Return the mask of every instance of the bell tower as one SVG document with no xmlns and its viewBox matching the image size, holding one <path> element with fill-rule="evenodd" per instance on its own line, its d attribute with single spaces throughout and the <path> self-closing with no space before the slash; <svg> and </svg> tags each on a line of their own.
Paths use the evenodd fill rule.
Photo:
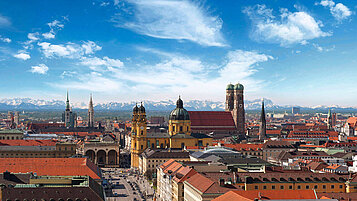
<svg viewBox="0 0 357 201">
<path fill-rule="evenodd" d="M 136 105 L 133 110 L 132 126 L 131 137 L 131 166 L 137 168 L 139 167 L 139 155 L 144 152 L 147 147 L 147 141 L 146 137 L 147 131 L 147 121 L 145 109 L 141 102 L 141 106 L 139 107 Z"/>
<path fill-rule="evenodd" d="M 226 88 L 226 98 L 225 107 L 225 111 L 232 111 L 234 108 L 234 85 L 232 84 L 228 84 Z"/>
<path fill-rule="evenodd" d="M 245 133 L 245 119 L 244 100 L 244 93 L 243 95 L 244 90 L 244 86 L 242 84 L 238 83 L 234 86 L 234 107 L 232 112 L 233 114 L 233 119 L 234 119 L 237 130 L 240 135 L 244 135 Z"/>
</svg>

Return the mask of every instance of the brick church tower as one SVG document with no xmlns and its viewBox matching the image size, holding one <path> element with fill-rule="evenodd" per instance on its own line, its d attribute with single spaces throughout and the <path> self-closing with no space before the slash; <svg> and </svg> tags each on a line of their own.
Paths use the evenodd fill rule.
<svg viewBox="0 0 357 201">
<path fill-rule="evenodd" d="M 238 83 L 239 84 L 233 85 L 231 84 L 227 85 L 226 92 L 226 100 L 225 111 L 230 111 L 232 114 L 237 130 L 239 134 L 244 135 L 245 133 L 245 118 L 244 101 L 243 90 L 244 92 L 244 87 L 242 84 Z"/>
</svg>

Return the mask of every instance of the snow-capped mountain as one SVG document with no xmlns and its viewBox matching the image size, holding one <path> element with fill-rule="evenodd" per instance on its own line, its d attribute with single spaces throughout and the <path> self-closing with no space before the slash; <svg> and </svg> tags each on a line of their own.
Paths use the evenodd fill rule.
<svg viewBox="0 0 357 201">
<path fill-rule="evenodd" d="M 12 98 L 10 99 L 0 99 L 0 110 L 63 110 L 65 107 L 65 102 L 58 100 L 37 100 L 29 98 Z M 224 102 L 217 101 L 201 100 L 190 100 L 184 102 L 184 107 L 188 110 L 194 111 L 195 110 L 200 110 L 215 111 L 224 110 L 225 106 Z M 106 103 L 101 103 L 95 104 L 94 109 L 99 110 L 121 110 L 126 111 L 131 110 L 136 103 L 134 102 L 110 102 Z M 165 100 L 161 101 L 142 101 L 147 110 L 168 111 L 172 110 L 176 105 L 176 101 L 172 100 Z M 336 110 L 350 111 L 355 111 L 357 108 L 349 107 L 340 107 L 336 105 L 331 106 L 325 106 L 305 107 L 301 107 L 302 110 L 326 110 L 329 108 Z M 275 105 L 272 100 L 264 99 L 266 109 L 275 110 L 285 110 L 290 111 L 292 106 L 289 105 L 285 106 Z M 261 107 L 261 99 L 256 99 L 254 100 L 245 100 L 245 108 L 248 110 L 259 110 Z M 87 109 L 87 103 L 72 103 L 71 101 L 71 106 L 75 109 Z"/>
</svg>

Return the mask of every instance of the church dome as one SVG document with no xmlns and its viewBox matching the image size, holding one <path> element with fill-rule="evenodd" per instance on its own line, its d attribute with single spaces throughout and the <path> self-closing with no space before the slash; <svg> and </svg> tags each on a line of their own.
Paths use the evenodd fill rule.
<svg viewBox="0 0 357 201">
<path fill-rule="evenodd" d="M 234 90 L 244 90 L 244 86 L 242 84 L 238 83 L 234 86 Z"/>
<path fill-rule="evenodd" d="M 139 109 L 137 105 L 137 103 L 133 109 L 133 113 L 138 113 Z"/>
<path fill-rule="evenodd" d="M 139 110 L 141 113 L 145 113 L 145 108 L 142 104 L 141 102 L 141 105 L 139 109 Z"/>
<path fill-rule="evenodd" d="M 234 85 L 232 84 L 228 84 L 226 88 L 226 90 L 234 90 Z"/>
<path fill-rule="evenodd" d="M 176 103 L 177 106 L 176 107 L 173 111 L 171 111 L 169 118 L 169 120 L 190 120 L 189 114 L 186 109 L 183 108 L 183 102 L 180 97 L 179 98 Z"/>
</svg>

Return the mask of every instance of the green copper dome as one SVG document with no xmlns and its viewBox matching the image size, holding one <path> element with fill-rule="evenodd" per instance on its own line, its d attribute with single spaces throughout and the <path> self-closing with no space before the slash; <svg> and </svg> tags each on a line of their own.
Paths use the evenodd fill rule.
<svg viewBox="0 0 357 201">
<path fill-rule="evenodd" d="M 244 90 L 244 86 L 242 84 L 238 83 L 234 86 L 234 90 Z"/>
<path fill-rule="evenodd" d="M 234 90 L 234 85 L 232 84 L 228 84 L 226 88 L 226 90 Z"/>
<path fill-rule="evenodd" d="M 190 118 L 189 114 L 186 109 L 183 108 L 183 102 L 179 96 L 179 100 L 178 98 L 176 105 L 177 103 L 177 107 L 170 113 L 169 120 L 190 120 Z"/>
</svg>

